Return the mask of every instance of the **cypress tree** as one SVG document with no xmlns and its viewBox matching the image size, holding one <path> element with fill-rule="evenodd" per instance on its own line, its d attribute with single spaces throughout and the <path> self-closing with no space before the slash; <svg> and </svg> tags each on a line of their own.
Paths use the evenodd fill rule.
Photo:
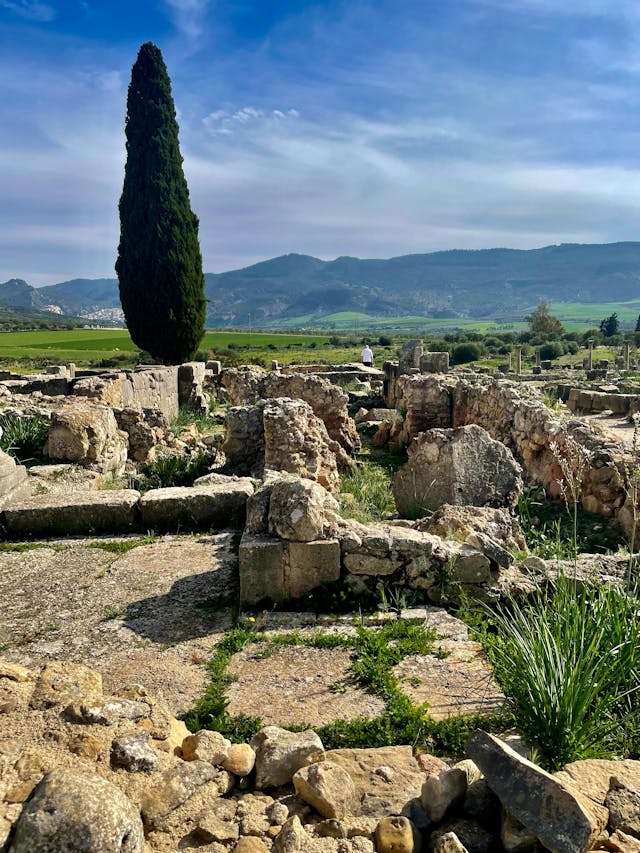
<svg viewBox="0 0 640 853">
<path fill-rule="evenodd" d="M 125 132 L 127 153 L 123 190 L 119 205 L 121 231 L 116 268 L 119 280 L 120 298 L 128 329 L 135 344 L 162 363 L 175 364 L 190 360 L 194 356 L 204 332 L 205 311 L 204 280 L 198 236 L 198 219 L 192 211 L 179 148 L 178 129 L 168 73 L 160 50 L 151 41 L 142 45 L 133 68 L 128 94 Z"/>
</svg>

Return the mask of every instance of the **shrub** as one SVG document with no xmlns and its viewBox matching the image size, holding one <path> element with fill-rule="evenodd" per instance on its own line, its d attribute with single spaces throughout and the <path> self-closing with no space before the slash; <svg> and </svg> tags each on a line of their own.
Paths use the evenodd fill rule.
<svg viewBox="0 0 640 853">
<path fill-rule="evenodd" d="M 564 354 L 564 348 L 561 342 L 557 341 L 547 342 L 540 347 L 540 358 L 543 360 L 551 360 Z"/>
<path fill-rule="evenodd" d="M 479 345 L 475 343 L 462 343 L 454 346 L 451 355 L 451 360 L 452 364 L 463 364 L 479 360 L 481 356 L 481 350 Z"/>
</svg>

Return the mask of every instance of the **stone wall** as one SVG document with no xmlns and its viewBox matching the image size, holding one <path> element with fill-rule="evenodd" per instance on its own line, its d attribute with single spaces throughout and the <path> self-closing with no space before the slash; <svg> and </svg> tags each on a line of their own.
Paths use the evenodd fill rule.
<svg viewBox="0 0 640 853">
<path fill-rule="evenodd" d="M 228 470 L 238 473 L 262 476 L 266 470 L 282 471 L 319 482 L 331 492 L 339 491 L 339 479 L 338 470 L 346 470 L 352 463 L 341 446 L 330 438 L 322 421 L 315 416 L 310 406 L 303 401 L 286 398 L 259 400 L 254 406 L 240 406 L 229 409 L 226 416 L 226 435 L 222 449 L 226 457 Z"/>
<path fill-rule="evenodd" d="M 589 453 L 589 463 L 580 494 L 581 503 L 586 510 L 618 519 L 628 532 L 633 521 L 624 486 L 625 463 L 629 463 L 618 445 L 593 432 L 581 421 L 563 421 L 545 405 L 538 391 L 530 387 L 524 388 L 507 380 L 481 379 L 477 377 L 473 380 L 418 375 L 400 377 L 398 381 L 399 406 L 407 411 L 402 429 L 394 437 L 395 445 L 407 445 L 419 432 L 436 427 L 457 427 L 474 424 L 484 427 L 492 437 L 504 443 L 521 463 L 528 477 L 535 482 L 542 484 L 549 495 L 560 498 L 562 473 L 557 456 L 571 456 L 572 441 Z"/>
<path fill-rule="evenodd" d="M 325 378 L 315 375 L 296 372 L 285 374 L 274 371 L 266 374 L 262 369 L 252 366 L 225 370 L 222 377 L 222 382 L 234 407 L 254 403 L 259 399 L 290 398 L 302 400 L 310 406 L 316 416 L 322 420 L 331 439 L 337 442 L 350 454 L 357 452 L 360 448 L 360 441 L 354 422 L 348 413 L 348 395 Z"/>
<path fill-rule="evenodd" d="M 177 416 L 179 408 L 178 385 L 178 366 L 159 366 L 136 371 L 127 371 L 102 374 L 95 376 L 78 378 L 73 384 L 72 391 L 73 395 L 86 397 L 119 408 L 134 406 L 160 411 L 169 421 Z"/>
</svg>

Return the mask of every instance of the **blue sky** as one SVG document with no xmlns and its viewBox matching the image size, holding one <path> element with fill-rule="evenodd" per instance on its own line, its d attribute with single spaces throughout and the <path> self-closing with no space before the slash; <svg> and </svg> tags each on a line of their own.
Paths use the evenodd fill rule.
<svg viewBox="0 0 640 853">
<path fill-rule="evenodd" d="M 532 247 L 561 242 L 603 242 L 640 239 L 640 4 L 635 0 L 269 0 L 0 0 L 0 281 L 19 276 L 38 286 L 75 277 L 112 277 L 118 239 L 117 205 L 123 179 L 125 99 L 131 66 L 142 41 L 152 40 L 161 47 L 171 75 L 193 208 L 199 217 L 205 271 L 218 272 L 293 251 L 328 258 L 344 255 L 379 257 L 449 248 Z"/>
</svg>

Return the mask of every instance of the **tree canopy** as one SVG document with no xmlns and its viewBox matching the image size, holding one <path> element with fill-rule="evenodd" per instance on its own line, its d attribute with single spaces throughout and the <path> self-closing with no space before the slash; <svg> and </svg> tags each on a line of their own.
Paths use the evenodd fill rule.
<svg viewBox="0 0 640 853">
<path fill-rule="evenodd" d="M 617 313 L 615 312 L 601 321 L 599 327 L 600 332 L 602 333 L 604 337 L 609 338 L 617 334 L 620 330 L 620 324 Z"/>
<path fill-rule="evenodd" d="M 528 322 L 531 333 L 537 333 L 555 336 L 563 334 L 564 329 L 559 319 L 549 313 L 548 305 L 542 301 L 531 314 L 524 318 Z"/>
<path fill-rule="evenodd" d="M 133 68 L 128 93 L 125 131 L 127 154 L 123 190 L 119 205 L 121 230 L 116 269 L 119 280 L 120 298 L 128 328 L 134 343 L 162 363 L 176 364 L 193 358 L 204 332 L 205 309 L 204 280 L 198 236 L 198 219 L 192 211 L 179 148 L 178 129 L 168 73 L 160 49 L 150 42 L 142 45 Z"/>
</svg>

